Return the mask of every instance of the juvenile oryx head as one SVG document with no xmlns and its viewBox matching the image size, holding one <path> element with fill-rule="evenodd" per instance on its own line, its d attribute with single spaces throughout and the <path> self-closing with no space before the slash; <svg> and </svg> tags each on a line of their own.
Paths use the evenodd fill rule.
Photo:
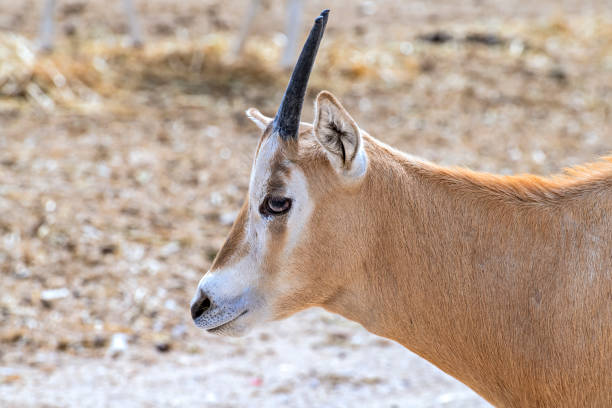
<svg viewBox="0 0 612 408">
<path fill-rule="evenodd" d="M 350 243 L 345 240 L 357 227 L 348 222 L 347 204 L 355 201 L 355 195 L 367 173 L 368 161 L 362 145 L 360 130 L 355 122 L 330 93 L 321 91 L 315 102 L 315 119 L 313 124 L 299 122 L 308 80 L 330 11 L 326 10 L 317 18 L 300 55 L 275 118 L 266 117 L 252 107 L 246 114 L 263 131 L 252 168 L 248 195 L 227 239 L 208 272 L 201 280 L 191 304 L 191 313 L 196 325 L 211 332 L 229 335 L 242 335 L 258 323 L 283 318 L 309 306 L 324 305 L 339 295 L 342 290 L 340 277 L 333 274 L 341 270 L 336 263 L 351 261 Z"/>
</svg>

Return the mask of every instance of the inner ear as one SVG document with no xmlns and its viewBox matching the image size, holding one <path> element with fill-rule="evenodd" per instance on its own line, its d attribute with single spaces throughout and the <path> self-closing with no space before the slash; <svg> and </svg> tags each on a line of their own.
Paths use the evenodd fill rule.
<svg viewBox="0 0 612 408">
<path fill-rule="evenodd" d="M 318 141 L 326 150 L 333 165 L 345 173 L 354 173 L 354 170 L 361 174 L 365 169 L 363 168 L 365 158 L 361 144 L 361 136 L 359 128 L 353 119 L 332 94 L 323 90 L 318 96 L 315 105 L 315 112 L 314 133 Z M 364 156 L 361 158 L 357 156 Z"/>
<path fill-rule="evenodd" d="M 319 123 L 320 127 L 317 128 L 318 137 L 320 138 L 323 145 L 342 160 L 343 166 L 352 160 L 353 156 L 347 157 L 347 151 L 355 153 L 355 139 L 350 137 L 351 130 L 346 122 L 337 117 L 329 106 L 326 106 L 321 109 Z"/>
</svg>

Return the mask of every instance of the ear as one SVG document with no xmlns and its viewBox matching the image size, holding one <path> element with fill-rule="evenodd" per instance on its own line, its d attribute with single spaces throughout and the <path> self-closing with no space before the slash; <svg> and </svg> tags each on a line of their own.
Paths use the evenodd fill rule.
<svg viewBox="0 0 612 408">
<path fill-rule="evenodd" d="M 367 157 L 362 145 L 362 138 L 359 127 L 353 119 L 332 94 L 326 91 L 321 91 L 316 99 L 315 108 L 314 135 L 325 150 L 330 161 L 339 173 L 350 178 L 360 178 L 365 174 L 367 167 Z"/>
<path fill-rule="evenodd" d="M 265 130 L 268 126 L 273 120 L 273 118 L 268 117 L 262 114 L 258 109 L 254 108 L 249 108 L 245 113 L 248 118 L 258 126 L 261 130 Z M 304 122 L 300 122 L 299 129 L 300 133 L 312 130 L 312 124 Z"/>
<path fill-rule="evenodd" d="M 246 112 L 247 117 L 257 125 L 261 130 L 265 130 L 272 121 L 273 119 L 263 115 L 260 111 L 255 108 L 249 108 Z"/>
</svg>

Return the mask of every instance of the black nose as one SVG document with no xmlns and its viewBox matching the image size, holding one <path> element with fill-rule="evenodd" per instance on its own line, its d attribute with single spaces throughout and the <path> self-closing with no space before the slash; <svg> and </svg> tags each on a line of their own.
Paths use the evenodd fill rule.
<svg viewBox="0 0 612 408">
<path fill-rule="evenodd" d="M 198 318 L 204 314 L 211 307 L 211 303 L 208 297 L 204 293 L 200 291 L 196 300 L 191 307 L 191 315 L 194 320 Z"/>
</svg>

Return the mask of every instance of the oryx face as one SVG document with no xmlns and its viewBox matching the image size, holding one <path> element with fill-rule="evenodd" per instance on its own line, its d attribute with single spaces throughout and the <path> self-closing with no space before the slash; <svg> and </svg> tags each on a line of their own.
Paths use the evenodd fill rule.
<svg viewBox="0 0 612 408">
<path fill-rule="evenodd" d="M 326 208 L 335 187 L 361 180 L 366 173 L 367 160 L 361 141 L 360 129 L 330 93 L 322 92 L 316 99 L 314 124 L 299 123 L 300 115 L 308 78 L 327 18 L 326 11 L 317 20 L 301 54 L 276 117 L 272 120 L 252 108 L 246 113 L 263 131 L 252 168 L 248 195 L 227 239 L 208 272 L 201 280 L 191 305 L 191 313 L 196 325 L 214 333 L 240 336 L 258 323 L 285 317 L 301 309 L 322 303 L 335 292 L 333 285 L 324 285 L 318 276 L 325 266 L 320 263 L 321 252 L 329 252 L 329 244 L 319 248 L 321 234 L 333 235 L 334 208 Z"/>
<path fill-rule="evenodd" d="M 288 157 L 286 144 L 268 128 L 261 139 L 252 169 L 247 200 L 243 206 L 226 242 L 216 258 L 210 270 L 201 281 L 193 303 L 192 314 L 197 325 L 212 332 L 221 332 L 225 334 L 240 334 L 257 322 L 278 318 L 279 311 L 275 309 L 274 300 L 290 291 L 288 285 L 293 267 L 290 263 L 293 251 L 300 245 L 303 232 L 312 212 L 312 201 L 309 196 L 306 178 L 299 166 Z"/>
</svg>

